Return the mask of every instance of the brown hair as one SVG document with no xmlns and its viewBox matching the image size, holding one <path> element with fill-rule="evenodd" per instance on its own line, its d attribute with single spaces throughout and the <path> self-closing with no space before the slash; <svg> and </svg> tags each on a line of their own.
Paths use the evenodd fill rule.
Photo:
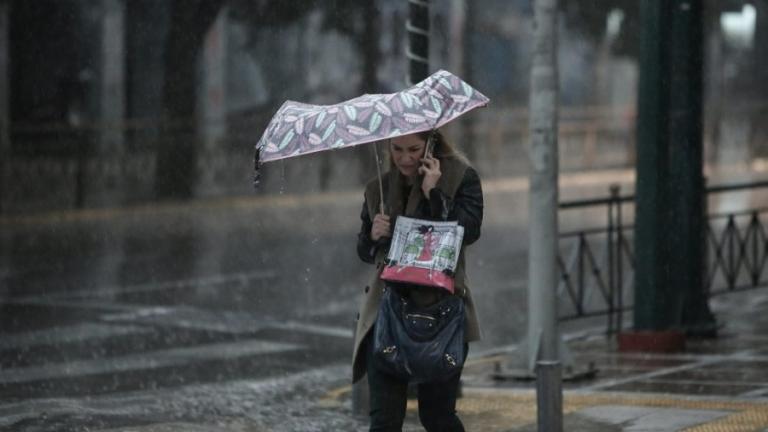
<svg viewBox="0 0 768 432">
<path fill-rule="evenodd" d="M 466 164 L 468 164 L 467 158 L 447 140 L 439 129 L 435 129 L 422 132 L 415 134 L 426 142 L 432 134 L 433 140 L 432 154 L 439 159 L 457 159 L 462 161 Z M 394 167 L 394 162 L 390 155 L 390 151 L 387 152 L 390 162 L 390 167 Z"/>
</svg>

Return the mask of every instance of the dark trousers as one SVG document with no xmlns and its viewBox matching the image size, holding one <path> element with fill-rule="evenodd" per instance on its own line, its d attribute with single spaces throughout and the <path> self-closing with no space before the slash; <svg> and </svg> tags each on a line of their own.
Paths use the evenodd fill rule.
<svg viewBox="0 0 768 432">
<path fill-rule="evenodd" d="M 370 414 L 371 422 L 369 431 L 374 432 L 401 432 L 406 412 L 408 382 L 381 372 L 374 365 L 372 358 L 372 343 L 367 343 L 366 355 L 367 373 L 370 392 Z M 461 373 L 457 373 L 454 377 L 444 382 L 424 383 L 418 385 L 418 406 L 420 422 L 428 432 L 464 432 L 463 426 L 457 415 L 455 408 Z"/>
</svg>

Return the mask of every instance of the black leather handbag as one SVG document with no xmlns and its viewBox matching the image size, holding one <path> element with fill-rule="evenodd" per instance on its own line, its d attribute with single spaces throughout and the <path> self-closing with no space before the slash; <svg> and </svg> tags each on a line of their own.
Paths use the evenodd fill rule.
<svg viewBox="0 0 768 432">
<path fill-rule="evenodd" d="M 373 335 L 373 357 L 376 367 L 388 374 L 415 383 L 445 381 L 461 371 L 466 356 L 464 338 L 465 312 L 463 298 L 451 294 L 429 306 L 418 306 L 389 286 L 383 294 Z"/>
</svg>

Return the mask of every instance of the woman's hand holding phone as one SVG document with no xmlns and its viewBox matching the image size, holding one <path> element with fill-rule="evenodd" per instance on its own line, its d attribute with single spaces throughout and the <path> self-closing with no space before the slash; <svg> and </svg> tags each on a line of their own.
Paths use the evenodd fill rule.
<svg viewBox="0 0 768 432">
<path fill-rule="evenodd" d="M 424 158 L 420 160 L 422 164 L 419 168 L 418 171 L 423 177 L 421 188 L 426 198 L 429 198 L 430 191 L 435 187 L 442 174 L 440 170 L 440 162 L 437 158 L 433 157 L 431 153 L 427 153 Z"/>
</svg>

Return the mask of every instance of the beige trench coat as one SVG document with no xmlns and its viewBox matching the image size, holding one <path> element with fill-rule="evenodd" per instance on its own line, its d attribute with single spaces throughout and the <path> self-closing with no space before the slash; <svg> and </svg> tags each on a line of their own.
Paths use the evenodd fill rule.
<svg viewBox="0 0 768 432">
<path fill-rule="evenodd" d="M 357 318 L 353 355 L 353 383 L 365 376 L 366 371 L 364 341 L 376 321 L 378 309 L 384 289 L 384 283 L 379 277 L 384 265 L 387 250 L 379 250 L 376 255 L 375 262 L 375 268 L 369 282 L 363 289 L 364 298 L 361 304 Z M 465 248 L 462 248 L 455 276 L 455 291 L 457 295 L 462 295 L 465 301 L 466 320 L 465 325 L 465 342 L 478 341 L 482 336 L 471 292 L 468 285 L 465 269 Z M 441 168 L 442 174 L 437 187 L 451 197 L 455 195 L 468 165 L 457 159 L 446 159 L 441 161 Z M 378 183 L 375 178 L 366 187 L 365 197 L 370 215 L 378 213 L 379 192 Z M 391 171 L 385 174 L 384 181 L 389 182 L 389 191 L 387 204 L 399 202 L 398 191 L 402 190 L 398 182 L 399 175 L 392 175 Z M 413 187 L 404 214 L 409 215 L 417 208 L 419 199 L 424 199 L 419 187 Z M 395 208 L 393 214 L 399 214 Z"/>
</svg>

